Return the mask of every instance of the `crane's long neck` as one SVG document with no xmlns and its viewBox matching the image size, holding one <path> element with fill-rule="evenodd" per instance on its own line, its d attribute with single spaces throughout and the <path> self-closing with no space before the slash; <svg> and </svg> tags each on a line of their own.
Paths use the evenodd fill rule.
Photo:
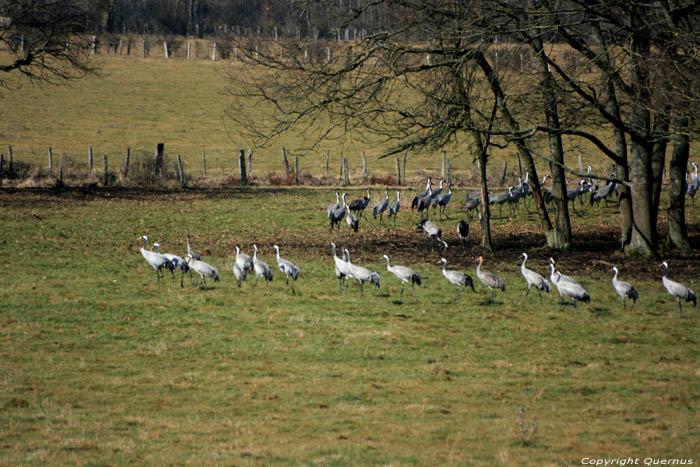
<svg viewBox="0 0 700 467">
<path fill-rule="evenodd" d="M 333 253 L 334 258 L 338 258 L 336 252 L 336 245 L 333 243 L 331 243 L 332 251 L 332 255 Z"/>
<path fill-rule="evenodd" d="M 525 268 L 526 263 L 528 258 L 527 257 L 526 255 L 523 255 L 523 260 L 521 266 L 523 268 Z"/>
<path fill-rule="evenodd" d="M 274 248 L 276 249 L 276 256 L 278 263 L 280 260 L 279 248 L 278 247 Z"/>
<path fill-rule="evenodd" d="M 142 244 L 141 249 L 144 250 L 145 250 L 146 246 L 148 241 L 146 237 L 142 238 Z"/>
<path fill-rule="evenodd" d="M 389 270 L 391 270 L 390 264 L 390 261 L 388 257 L 385 257 L 387 264 L 387 270 L 391 271 Z"/>
<path fill-rule="evenodd" d="M 257 261 L 257 246 L 254 246 L 254 255 L 253 257 L 254 261 Z"/>
<path fill-rule="evenodd" d="M 617 269 L 613 269 L 614 274 L 612 279 L 613 283 L 615 281 L 617 281 L 618 274 L 618 270 Z"/>
</svg>

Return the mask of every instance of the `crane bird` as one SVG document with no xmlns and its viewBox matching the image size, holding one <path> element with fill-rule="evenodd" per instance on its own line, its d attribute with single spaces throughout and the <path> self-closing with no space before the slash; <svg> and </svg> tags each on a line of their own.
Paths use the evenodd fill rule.
<svg viewBox="0 0 700 467">
<path fill-rule="evenodd" d="M 241 253 L 239 245 L 236 245 L 236 254 L 234 266 L 234 274 L 237 279 L 239 288 L 241 286 L 241 282 L 246 280 L 248 273 L 253 271 L 253 267 L 254 268 L 252 259 L 248 254 Z"/>
<path fill-rule="evenodd" d="M 207 263 L 200 260 L 195 260 L 192 256 L 188 254 L 187 258 L 187 262 L 190 269 L 193 270 L 200 275 L 200 281 L 198 284 L 198 286 L 206 285 L 205 277 L 211 277 L 217 283 L 220 279 L 219 272 L 217 268 Z"/>
<path fill-rule="evenodd" d="M 460 271 L 454 270 L 447 270 L 446 267 L 447 261 L 445 258 L 441 258 L 443 276 L 450 282 L 454 284 L 458 287 L 458 294 L 457 299 L 461 298 L 461 294 L 463 287 L 470 286 L 473 292 L 475 290 L 473 281 L 471 277 L 467 274 Z"/>
<path fill-rule="evenodd" d="M 480 205 L 481 203 L 481 199 L 479 198 L 473 198 L 467 197 L 465 201 L 462 206 L 462 210 L 466 210 L 468 214 L 470 221 L 472 218 L 472 211 L 477 209 Z"/>
<path fill-rule="evenodd" d="M 577 307 L 577 301 L 590 302 L 590 295 L 579 283 L 569 276 L 568 280 L 564 280 L 564 276 L 559 271 L 555 271 L 555 265 L 550 263 L 550 272 L 552 281 L 557 288 L 561 298 L 560 305 L 564 304 L 564 297 L 566 296 L 572 299 L 574 307 Z"/>
<path fill-rule="evenodd" d="M 346 281 L 346 294 L 347 292 L 348 280 L 350 276 L 350 267 L 345 258 L 344 253 L 342 258 L 337 257 L 336 250 L 336 244 L 332 242 L 330 244 L 332 248 L 333 257 L 335 265 L 335 273 L 336 277 L 339 281 L 339 292 L 342 293 L 342 280 L 345 279 Z"/>
<path fill-rule="evenodd" d="M 348 212 L 346 216 L 346 221 L 349 228 L 355 232 L 357 232 L 359 227 L 359 221 L 358 217 L 354 214 L 350 212 Z"/>
<path fill-rule="evenodd" d="M 484 286 L 485 286 L 491 290 L 491 297 L 488 303 L 494 303 L 495 289 L 499 289 L 505 292 L 505 284 L 503 280 L 499 277 L 492 273 L 486 271 L 482 271 L 481 268 L 483 261 L 483 257 L 479 255 L 478 260 L 478 264 L 476 270 L 477 276 Z"/>
<path fill-rule="evenodd" d="M 411 208 L 412 210 L 417 207 L 418 203 L 420 199 L 430 195 L 432 192 L 431 188 L 432 184 L 432 180 L 429 176 L 427 182 L 426 186 L 426 190 L 414 196 L 414 197 L 411 204 Z"/>
<path fill-rule="evenodd" d="M 508 192 L 504 192 L 495 194 L 493 196 L 489 195 L 489 204 L 497 204 L 499 207 L 499 217 L 502 217 L 502 206 L 507 202 L 513 197 L 513 186 L 508 186 Z"/>
<path fill-rule="evenodd" d="M 447 249 L 447 243 L 442 240 L 442 232 L 441 228 L 436 225 L 429 220 L 422 220 L 417 226 L 417 232 L 424 232 L 428 236 L 432 252 L 433 246 L 432 240 L 434 239 L 443 245 L 444 249 Z"/>
<path fill-rule="evenodd" d="M 670 294 L 677 299 L 679 306 L 680 313 L 682 313 L 682 305 L 681 301 L 692 302 L 694 307 L 696 306 L 697 302 L 696 294 L 689 288 L 681 284 L 667 278 L 668 265 L 665 261 L 659 266 L 664 268 L 662 279 L 663 284 L 669 294 Z"/>
<path fill-rule="evenodd" d="M 383 221 L 383 214 L 387 209 L 389 205 L 389 197 L 388 188 L 385 188 L 385 195 L 386 195 L 385 199 L 376 204 L 373 208 L 373 216 L 376 220 L 378 216 L 381 224 Z"/>
<path fill-rule="evenodd" d="M 367 187 L 367 197 L 358 198 L 354 200 L 350 203 L 349 208 L 350 212 L 354 213 L 360 217 L 361 217 L 365 209 L 369 204 L 371 196 L 370 197 L 371 187 Z"/>
<path fill-rule="evenodd" d="M 340 200 L 339 193 L 337 192 L 335 193 L 336 197 L 336 203 L 330 205 L 327 210 L 328 216 L 330 217 L 332 211 L 339 209 L 341 205 Z"/>
<path fill-rule="evenodd" d="M 693 171 L 690 175 L 690 180 L 687 184 L 687 194 L 690 195 L 694 205 L 694 198 L 697 192 L 700 187 L 700 180 L 698 177 L 698 167 L 694 162 L 690 162 L 691 166 L 693 167 Z"/>
<path fill-rule="evenodd" d="M 395 224 L 398 213 L 400 209 L 400 194 L 401 194 L 400 190 L 397 190 L 397 197 L 396 201 L 395 201 L 389 205 L 388 210 L 388 217 L 393 217 L 393 222 L 395 226 Z"/>
<path fill-rule="evenodd" d="M 263 278 L 266 282 L 271 282 L 273 279 L 273 271 L 268 264 L 257 258 L 258 247 L 254 244 L 253 246 L 254 248 L 253 265 L 256 276 L 256 285 L 259 278 Z"/>
<path fill-rule="evenodd" d="M 555 282 L 555 278 L 557 274 L 560 276 L 558 280 L 560 281 L 567 282 L 571 282 L 576 283 L 575 279 L 567 275 L 562 274 L 554 269 L 556 267 L 555 262 L 555 261 L 551 256 L 550 259 L 550 265 L 554 268 L 551 268 L 550 279 L 553 282 Z"/>
<path fill-rule="evenodd" d="M 346 193 L 343 193 L 342 196 L 342 205 L 341 205 L 335 209 L 331 210 L 329 209 L 328 213 L 328 217 L 330 222 L 330 229 L 331 231 L 336 224 L 340 230 L 340 224 L 341 220 L 345 217 L 347 209 L 346 198 Z"/>
<path fill-rule="evenodd" d="M 289 278 L 294 279 L 291 287 L 293 294 L 295 294 L 294 283 L 298 277 L 300 272 L 300 268 L 289 261 L 285 259 L 280 257 L 279 249 L 279 245 L 274 245 L 276 252 L 277 263 L 279 268 L 285 276 L 287 285 L 289 282 Z"/>
<path fill-rule="evenodd" d="M 440 184 L 438 189 L 434 190 L 431 190 L 430 196 L 430 200 L 428 201 L 432 202 L 438 195 L 440 195 L 443 189 L 444 184 L 446 181 L 444 178 L 440 180 Z"/>
<path fill-rule="evenodd" d="M 623 281 L 617 279 L 618 275 L 618 269 L 613 266 L 612 270 L 614 274 L 612 278 L 612 284 L 615 290 L 622 300 L 624 309 L 626 309 L 626 297 L 632 300 L 635 305 L 636 301 L 639 297 L 637 292 L 631 284 L 627 282 Z"/>
<path fill-rule="evenodd" d="M 469 224 L 464 220 L 460 220 L 457 226 L 457 232 L 461 242 L 463 250 L 467 249 L 466 248 L 466 244 L 467 238 L 469 234 L 470 228 Z"/>
<path fill-rule="evenodd" d="M 184 276 L 187 271 L 189 271 L 189 267 L 184 259 L 174 254 L 164 253 L 162 254 L 170 261 L 173 266 L 171 272 L 174 277 L 174 269 L 181 269 L 181 288 L 184 288 Z M 159 243 L 154 243 L 154 247 L 157 253 L 161 253 Z"/>
<path fill-rule="evenodd" d="M 351 263 L 349 250 L 346 247 L 345 251 L 346 257 L 346 261 L 349 266 L 349 277 L 355 279 L 359 285 L 361 293 L 361 298 L 363 298 L 363 285 L 366 281 L 376 285 L 378 289 L 380 286 L 380 278 L 379 274 L 368 269 Z"/>
<path fill-rule="evenodd" d="M 433 208 L 437 208 L 439 213 L 441 219 L 443 213 L 449 220 L 449 216 L 445 215 L 445 209 L 450 200 L 452 196 L 452 192 L 451 189 L 452 185 L 450 182 L 448 185 L 448 192 L 440 194 L 434 197 L 433 202 Z"/>
<path fill-rule="evenodd" d="M 155 251 L 147 250 L 145 248 L 148 242 L 148 237 L 144 235 L 141 237 L 142 243 L 140 250 L 142 255 L 146 260 L 154 269 L 156 273 L 158 284 L 160 280 L 161 274 L 161 269 L 165 268 L 171 271 L 174 271 L 174 267 L 170 260 L 163 255 Z"/>
<path fill-rule="evenodd" d="M 541 290 L 550 293 L 551 291 L 551 284 L 543 276 L 538 273 L 527 268 L 526 263 L 528 258 L 527 254 L 524 252 L 522 253 L 523 259 L 521 266 L 521 272 L 527 283 L 528 287 L 525 297 L 527 297 L 532 286 L 533 286 L 537 289 L 541 304 L 542 304 Z"/>
<path fill-rule="evenodd" d="M 402 285 L 401 292 L 401 297 L 403 296 L 404 288 L 405 284 L 410 282 L 412 286 L 412 290 L 414 290 L 415 284 L 421 285 L 422 284 L 420 276 L 412 269 L 408 267 L 404 266 L 390 266 L 390 261 L 388 255 L 383 255 L 387 262 L 387 270 L 396 276 L 400 280 Z"/>
</svg>

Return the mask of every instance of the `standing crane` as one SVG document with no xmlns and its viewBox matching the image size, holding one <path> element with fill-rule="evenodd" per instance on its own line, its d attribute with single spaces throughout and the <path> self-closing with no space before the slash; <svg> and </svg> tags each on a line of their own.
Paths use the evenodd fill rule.
<svg viewBox="0 0 700 467">
<path fill-rule="evenodd" d="M 394 226 L 395 224 L 398 213 L 400 209 L 400 194 L 401 194 L 400 190 L 397 190 L 397 197 L 396 201 L 395 201 L 389 205 L 388 210 L 388 217 L 393 217 Z"/>
<path fill-rule="evenodd" d="M 388 255 L 383 255 L 387 262 L 387 270 L 396 276 L 401 282 L 402 286 L 400 295 L 403 296 L 404 288 L 405 284 L 410 282 L 412 286 L 412 291 L 414 291 L 415 284 L 421 285 L 422 284 L 420 276 L 412 269 L 408 267 L 404 266 L 390 266 L 390 261 Z"/>
<path fill-rule="evenodd" d="M 564 299 L 565 296 L 570 297 L 572 299 L 574 307 L 577 308 L 577 300 L 584 302 L 590 302 L 590 294 L 579 283 L 569 276 L 568 280 L 564 280 L 564 276 L 559 271 L 555 271 L 555 265 L 550 263 L 550 273 L 552 281 L 557 288 L 561 298 L 560 307 L 565 304 Z"/>
<path fill-rule="evenodd" d="M 450 282 L 454 284 L 458 287 L 458 295 L 456 299 L 461 298 L 461 294 L 463 287 L 470 286 L 473 292 L 475 290 L 473 281 L 471 277 L 467 274 L 460 271 L 454 270 L 447 270 L 446 267 L 447 261 L 445 258 L 441 258 L 443 276 Z"/>
<path fill-rule="evenodd" d="M 355 232 L 357 232 L 359 227 L 359 220 L 357 216 L 351 212 L 348 212 L 346 216 L 346 221 L 349 228 Z"/>
<path fill-rule="evenodd" d="M 367 187 L 367 196 L 353 200 L 350 204 L 349 207 L 350 212 L 354 213 L 360 217 L 362 217 L 363 212 L 369 204 L 371 196 L 370 194 L 371 190 L 371 187 Z"/>
<path fill-rule="evenodd" d="M 551 270 L 550 278 L 553 283 L 557 274 L 559 275 L 559 281 L 576 283 L 575 279 L 569 276 L 559 273 L 561 272 L 555 271 L 556 264 L 555 266 L 555 261 L 551 256 L 550 258 L 550 265 L 553 267 L 549 269 Z"/>
<path fill-rule="evenodd" d="M 681 300 L 688 302 L 693 302 L 693 306 L 695 307 L 697 303 L 696 295 L 691 289 L 684 285 L 667 278 L 668 265 L 665 261 L 659 266 L 664 268 L 662 279 L 663 284 L 669 294 L 676 298 L 678 302 L 680 313 L 682 313 L 682 305 Z"/>
<path fill-rule="evenodd" d="M 196 260 L 200 260 L 201 258 L 199 254 L 192 250 L 190 243 L 189 236 L 189 234 L 186 234 L 187 250 L 187 254 L 192 256 L 192 258 Z"/>
<path fill-rule="evenodd" d="M 165 253 L 163 254 L 172 264 L 174 268 L 170 271 L 174 277 L 174 269 L 181 269 L 181 288 L 184 288 L 184 276 L 187 271 L 189 271 L 189 267 L 184 259 L 174 254 Z M 161 253 L 160 250 L 160 243 L 154 243 L 154 247 L 157 253 Z"/>
<path fill-rule="evenodd" d="M 484 285 L 491 290 L 491 295 L 490 299 L 488 303 L 490 304 L 494 303 L 495 289 L 499 289 L 505 292 L 505 284 L 503 280 L 499 277 L 492 273 L 486 271 L 482 271 L 481 268 L 483 261 L 483 257 L 479 255 L 478 260 L 478 264 L 476 270 L 477 276 L 482 283 Z"/>
<path fill-rule="evenodd" d="M 414 197 L 411 204 L 411 208 L 412 210 L 417 207 L 418 201 L 420 199 L 431 194 L 432 190 L 431 192 L 432 181 L 431 177 L 428 177 L 426 188 L 427 189 L 420 193 L 414 196 Z"/>
<path fill-rule="evenodd" d="M 513 186 L 508 186 L 508 192 L 504 192 L 495 194 L 493 196 L 489 195 L 489 204 L 497 204 L 499 207 L 499 217 L 502 217 L 502 207 L 505 203 L 510 201 L 513 196 Z"/>
<path fill-rule="evenodd" d="M 475 198 L 467 197 L 465 201 L 462 206 L 462 210 L 466 210 L 468 214 L 470 221 L 472 218 L 472 211 L 477 209 L 480 206 L 481 202 L 480 198 Z"/>
<path fill-rule="evenodd" d="M 253 271 L 253 267 L 254 268 L 252 259 L 248 254 L 241 253 L 239 245 L 236 245 L 236 254 L 234 266 L 234 273 L 237 279 L 239 288 L 241 286 L 241 282 L 246 280 L 247 274 Z M 238 269 L 238 272 L 235 270 Z"/>
<path fill-rule="evenodd" d="M 200 275 L 200 281 L 198 284 L 199 288 L 203 285 L 206 287 L 205 277 L 211 277 L 217 283 L 220 279 L 219 272 L 217 268 L 207 263 L 200 260 L 195 260 L 192 256 L 188 254 L 187 258 L 187 262 L 190 269 L 193 270 Z"/>
<path fill-rule="evenodd" d="M 342 205 L 341 205 L 335 209 L 331 210 L 329 209 L 328 213 L 328 217 L 330 222 L 330 229 L 331 231 L 336 224 L 340 230 L 339 226 L 342 219 L 345 217 L 347 209 L 346 198 L 346 193 L 343 193 L 342 196 Z"/>
<path fill-rule="evenodd" d="M 378 203 L 373 207 L 373 216 L 376 220 L 378 216 L 381 224 L 383 222 L 383 214 L 387 209 L 389 205 L 389 199 L 388 188 L 385 188 L 385 192 L 386 198 Z"/>
<path fill-rule="evenodd" d="M 295 294 L 294 283 L 298 277 L 300 272 L 300 268 L 289 261 L 285 259 L 280 257 L 279 246 L 275 244 L 274 247 L 276 251 L 276 257 L 279 268 L 285 276 L 287 285 L 289 282 L 289 278 L 294 279 L 291 287 L 293 294 Z"/>
<path fill-rule="evenodd" d="M 433 246 L 432 240 L 434 239 L 443 245 L 444 249 L 447 249 L 447 243 L 442 240 L 442 230 L 436 225 L 429 220 L 422 220 L 417 226 L 417 231 L 426 233 L 429 238 L 430 245 L 432 252 Z"/>
<path fill-rule="evenodd" d="M 350 277 L 350 266 L 347 262 L 345 258 L 345 253 L 342 258 L 337 257 L 336 250 L 336 244 L 332 242 L 330 244 L 332 248 L 333 257 L 335 265 L 335 273 L 336 277 L 339 281 L 340 293 L 342 293 L 342 280 L 345 279 L 346 281 L 346 294 L 347 292 L 348 282 L 347 282 Z"/>
<path fill-rule="evenodd" d="M 521 272 L 527 283 L 528 287 L 525 297 L 527 297 L 532 286 L 533 286 L 537 289 L 541 304 L 542 304 L 541 290 L 550 293 L 551 291 L 551 284 L 543 276 L 538 273 L 527 268 L 526 263 L 528 258 L 527 254 L 524 252 L 522 253 L 523 259 L 521 266 Z"/>
<path fill-rule="evenodd" d="M 257 258 L 257 254 L 258 248 L 256 244 L 253 245 L 254 248 L 253 265 L 256 276 L 256 280 L 255 284 L 257 284 L 258 279 L 262 278 L 266 281 L 266 285 L 273 280 L 273 271 L 268 264 Z"/>
<path fill-rule="evenodd" d="M 339 192 L 335 192 L 336 198 L 336 203 L 330 205 L 327 210 L 328 216 L 330 217 L 332 211 L 339 209 L 341 205 L 339 196 Z"/>
<path fill-rule="evenodd" d="M 612 284 L 615 290 L 622 300 L 624 309 L 626 309 L 626 297 L 632 300 L 635 305 L 636 301 L 639 297 L 637 292 L 631 284 L 627 282 L 623 281 L 617 279 L 618 275 L 618 269 L 613 266 L 612 270 L 614 274 L 612 278 Z"/>
<path fill-rule="evenodd" d="M 467 249 L 466 248 L 467 238 L 469 234 L 470 228 L 469 224 L 464 220 L 460 220 L 457 226 L 457 232 L 461 242 L 463 250 Z"/>
<path fill-rule="evenodd" d="M 700 187 L 700 180 L 698 177 L 698 167 L 694 162 L 690 162 L 691 166 L 693 167 L 693 171 L 690 175 L 690 180 L 687 184 L 687 194 L 690 195 L 694 205 L 694 198 L 697 192 Z"/>
<path fill-rule="evenodd" d="M 141 237 L 142 243 L 140 250 L 142 255 L 146 260 L 154 269 L 156 273 L 158 285 L 161 277 L 161 269 L 164 268 L 169 270 L 174 271 L 174 267 L 172 263 L 163 255 L 155 251 L 147 250 L 145 248 L 148 242 L 148 237 L 144 235 Z"/>
<path fill-rule="evenodd" d="M 445 213 L 445 209 L 450 200 L 452 196 L 452 192 L 451 189 L 452 185 L 451 182 L 448 186 L 448 192 L 440 194 L 434 197 L 433 202 L 433 208 L 437 208 L 439 213 L 441 219 L 443 214 L 449 219 L 449 215 L 448 217 Z"/>
<path fill-rule="evenodd" d="M 349 266 L 349 276 L 358 282 L 361 292 L 361 298 L 363 298 L 363 285 L 366 281 L 376 285 L 378 289 L 380 286 L 380 278 L 379 274 L 368 269 L 351 263 L 349 250 L 345 248 L 346 260 Z"/>
</svg>

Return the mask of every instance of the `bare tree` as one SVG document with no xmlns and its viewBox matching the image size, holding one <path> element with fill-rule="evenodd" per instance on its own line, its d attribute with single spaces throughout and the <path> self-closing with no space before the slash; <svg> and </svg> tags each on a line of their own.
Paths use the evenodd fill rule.
<svg viewBox="0 0 700 467">
<path fill-rule="evenodd" d="M 15 77 L 22 74 L 33 81 L 56 84 L 81 78 L 97 71 L 97 65 L 89 60 L 92 38 L 85 34 L 90 12 L 87 2 L 75 0 L 0 0 L 0 46 L 8 51 L 8 58 L 0 63 L 0 86 L 8 88 L 17 83 Z"/>
</svg>

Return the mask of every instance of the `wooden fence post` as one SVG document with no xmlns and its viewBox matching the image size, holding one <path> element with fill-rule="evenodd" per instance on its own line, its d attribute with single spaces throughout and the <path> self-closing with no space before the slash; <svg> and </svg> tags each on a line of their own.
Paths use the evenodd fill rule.
<svg viewBox="0 0 700 467">
<path fill-rule="evenodd" d="M 397 180 L 397 185 L 401 186 L 402 185 L 401 180 L 401 165 L 400 158 L 397 157 L 396 160 Z"/>
<path fill-rule="evenodd" d="M 92 175 L 93 167 L 93 149 L 91 145 L 89 148 L 89 167 L 88 176 Z"/>
<path fill-rule="evenodd" d="M 146 41 L 144 38 L 142 41 L 142 55 L 144 59 L 147 55 L 146 45 Z"/>
<path fill-rule="evenodd" d="M 252 165 L 253 149 L 249 149 L 248 152 L 248 171 L 247 169 L 248 176 L 252 176 Z"/>
<path fill-rule="evenodd" d="M 65 156 L 66 155 L 62 155 L 61 158 L 59 167 L 58 182 L 59 185 L 63 185 L 64 162 Z"/>
<path fill-rule="evenodd" d="M 362 151 L 363 172 L 363 178 L 366 179 L 367 179 L 368 175 L 368 171 L 366 155 L 364 151 Z"/>
<path fill-rule="evenodd" d="M 164 147 L 164 143 L 156 143 L 155 168 L 155 175 L 161 174 L 162 175 L 164 174 L 163 169 L 163 161 Z"/>
<path fill-rule="evenodd" d="M 402 180 L 405 185 L 407 183 L 406 176 L 407 155 L 407 150 L 406 152 L 405 150 L 403 159 L 402 176 Z"/>
<path fill-rule="evenodd" d="M 583 170 L 582 161 L 582 155 L 580 152 L 578 155 L 578 170 L 580 174 Z"/>
<path fill-rule="evenodd" d="M 125 179 L 128 177 L 129 166 L 130 160 L 130 149 L 131 148 L 127 147 L 126 152 L 124 168 L 123 175 Z"/>
<path fill-rule="evenodd" d="M 212 60 L 212 61 L 216 61 L 216 52 L 217 48 L 216 41 L 213 45 Z"/>
<path fill-rule="evenodd" d="M 286 176 L 289 176 L 290 172 L 289 163 L 286 154 L 286 150 L 283 146 L 282 148 L 282 152 L 283 166 L 285 173 Z"/>
<path fill-rule="evenodd" d="M 331 150 L 327 150 L 326 155 L 326 159 L 325 172 L 326 176 L 329 176 L 329 161 L 330 155 L 329 157 L 330 151 Z"/>
<path fill-rule="evenodd" d="M 248 184 L 247 181 L 246 164 L 245 151 L 244 149 L 240 149 L 239 154 L 239 163 L 240 177 L 240 181 L 242 186 L 246 186 Z"/>
<path fill-rule="evenodd" d="M 180 154 L 177 154 L 177 162 L 179 179 L 181 188 L 183 188 L 186 186 L 185 177 L 182 161 L 181 156 Z"/>
<path fill-rule="evenodd" d="M 295 156 L 294 169 L 295 179 L 295 183 L 296 185 L 300 185 L 299 171 L 299 156 Z"/>
<path fill-rule="evenodd" d="M 121 39 L 119 39 L 118 51 L 118 55 L 121 56 L 122 54 L 122 50 L 123 40 Z"/>
<path fill-rule="evenodd" d="M 452 167 L 451 160 L 448 160 L 447 163 L 447 178 L 448 184 L 451 183 L 452 175 Z"/>
<path fill-rule="evenodd" d="M 501 180 L 501 184 L 503 185 L 505 184 L 507 168 L 507 161 L 504 160 L 503 163 L 503 167 Z"/>
<path fill-rule="evenodd" d="M 202 149 L 202 160 L 203 174 L 205 178 L 207 175 L 206 160 L 205 149 Z"/>
<path fill-rule="evenodd" d="M 344 183 L 346 186 L 350 185 L 349 172 L 347 158 L 343 158 L 343 167 L 344 179 Z"/>
<path fill-rule="evenodd" d="M 13 171 L 13 153 L 12 146 L 10 145 L 8 145 L 8 150 L 9 164 L 8 169 L 9 173 L 12 173 Z"/>
<path fill-rule="evenodd" d="M 441 168 L 441 178 L 445 178 L 446 174 L 446 151 L 442 151 Z"/>
<path fill-rule="evenodd" d="M 97 36 L 93 36 L 92 41 L 92 55 L 96 55 L 97 51 Z"/>
<path fill-rule="evenodd" d="M 191 44 L 189 41 L 187 44 L 187 60 L 190 60 Z"/>
<path fill-rule="evenodd" d="M 48 156 L 49 170 L 49 174 L 52 175 L 53 171 L 53 164 L 52 149 L 50 146 L 48 149 Z"/>
<path fill-rule="evenodd" d="M 167 43 L 166 41 L 163 42 L 165 58 L 167 60 L 169 57 L 169 55 Z"/>
<path fill-rule="evenodd" d="M 103 186 L 107 186 L 109 181 L 108 172 L 108 162 L 106 153 L 103 157 L 104 168 L 103 171 Z"/>
</svg>

